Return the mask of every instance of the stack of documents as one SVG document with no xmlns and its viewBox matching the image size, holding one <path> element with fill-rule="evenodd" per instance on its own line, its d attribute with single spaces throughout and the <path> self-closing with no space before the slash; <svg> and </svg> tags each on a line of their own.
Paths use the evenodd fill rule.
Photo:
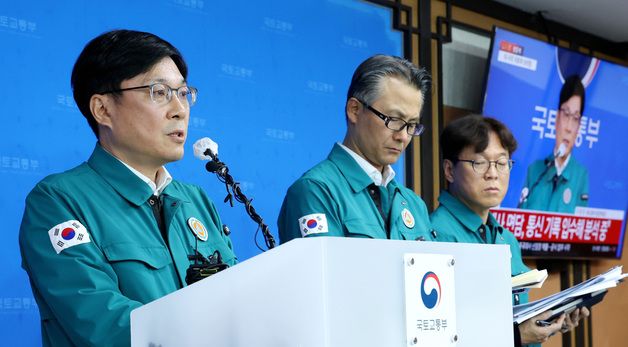
<svg viewBox="0 0 628 347">
<path fill-rule="evenodd" d="M 513 321 L 518 324 L 541 313 L 550 310 L 553 316 L 547 320 L 552 320 L 564 313 L 569 313 L 579 307 L 585 306 L 589 307 L 601 301 L 608 288 L 614 287 L 624 278 L 628 276 L 628 274 L 622 274 L 622 266 L 616 266 L 606 272 L 560 292 L 536 301 L 519 305 L 513 307 Z"/>
<path fill-rule="evenodd" d="M 512 277 L 512 289 L 514 293 L 523 289 L 534 288 L 541 288 L 544 282 L 548 276 L 547 270 L 540 270 L 534 269 L 525 273 Z"/>
</svg>

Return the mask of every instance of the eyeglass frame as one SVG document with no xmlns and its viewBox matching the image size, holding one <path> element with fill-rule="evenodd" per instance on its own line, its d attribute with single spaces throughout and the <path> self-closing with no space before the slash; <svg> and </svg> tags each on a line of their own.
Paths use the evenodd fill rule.
<svg viewBox="0 0 628 347">
<path fill-rule="evenodd" d="M 570 121 L 575 120 L 579 125 L 583 116 L 581 112 L 580 111 L 572 112 L 571 113 L 569 109 L 564 108 L 560 107 L 562 108 L 559 108 L 559 113 L 565 115 L 567 119 L 567 121 L 572 122 Z M 575 118 L 576 116 L 577 114 L 577 118 Z"/>
<path fill-rule="evenodd" d="M 410 123 L 400 118 L 396 117 L 392 117 L 388 116 L 374 108 L 367 103 L 359 99 L 354 97 L 356 100 L 362 104 L 375 115 L 384 121 L 386 127 L 391 130 L 396 131 L 402 131 L 405 127 L 407 135 L 414 136 L 420 136 L 424 131 L 426 127 L 422 124 L 418 123 L 414 123 L 416 127 L 415 129 L 415 133 L 410 133 L 409 130 Z M 400 121 L 405 124 L 399 129 L 394 129 L 389 127 L 389 123 L 392 121 Z"/>
<path fill-rule="evenodd" d="M 117 93 L 127 91 L 137 90 L 145 88 L 149 88 L 149 92 L 152 103 L 159 104 L 155 99 L 153 95 L 154 94 L 153 90 L 154 86 L 158 85 L 162 85 L 168 88 L 168 93 L 166 97 L 166 102 L 163 104 L 169 103 L 172 99 L 173 92 L 175 92 L 176 97 L 181 101 L 179 98 L 179 90 L 183 88 L 188 88 L 191 93 L 195 94 L 195 98 L 190 102 L 186 102 L 189 106 L 193 106 L 196 102 L 198 94 L 198 89 L 187 85 L 182 86 L 178 88 L 171 88 L 168 84 L 161 82 L 157 82 L 147 85 L 125 88 L 111 90 L 102 92 L 97 94 L 105 95 L 103 94 Z M 184 99 L 187 101 L 187 98 Z"/>
<path fill-rule="evenodd" d="M 473 171 L 478 174 L 483 175 L 487 173 L 490 169 L 493 163 L 497 173 L 510 173 L 515 163 L 514 159 L 505 159 L 508 163 L 506 171 L 501 171 L 498 166 L 498 162 L 505 158 L 501 158 L 493 161 L 489 160 L 468 160 L 458 158 L 453 160 L 454 164 L 458 162 L 467 162 L 471 163 Z M 479 172 L 476 168 L 476 163 L 484 161 L 488 162 L 488 166 L 484 172 Z"/>
</svg>

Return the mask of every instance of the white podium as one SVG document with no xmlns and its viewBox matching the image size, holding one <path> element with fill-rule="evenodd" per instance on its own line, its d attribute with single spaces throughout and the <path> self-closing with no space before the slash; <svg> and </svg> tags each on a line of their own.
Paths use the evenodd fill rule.
<svg viewBox="0 0 628 347">
<path fill-rule="evenodd" d="M 132 347 L 206 346 L 227 347 L 243 346 L 294 347 L 410 346 L 406 334 L 404 291 L 404 253 L 450 254 L 455 258 L 455 292 L 458 347 L 496 347 L 513 346 L 512 315 L 510 275 L 510 250 L 506 245 L 488 245 L 318 237 L 294 240 L 135 310 L 131 314 Z M 423 346 L 419 341 L 415 346 Z"/>
</svg>

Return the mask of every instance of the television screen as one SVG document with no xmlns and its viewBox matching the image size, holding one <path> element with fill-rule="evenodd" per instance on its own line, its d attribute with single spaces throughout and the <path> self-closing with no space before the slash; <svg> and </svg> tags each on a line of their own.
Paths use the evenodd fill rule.
<svg viewBox="0 0 628 347">
<path fill-rule="evenodd" d="M 501 29 L 494 28 L 485 89 L 483 114 L 502 120 L 513 131 L 519 146 L 513 157 L 515 163 L 511 173 L 509 190 L 501 206 L 492 210 L 499 222 L 513 232 L 520 242 L 523 255 L 548 258 L 620 258 L 623 244 L 628 194 L 628 68 Z"/>
</svg>

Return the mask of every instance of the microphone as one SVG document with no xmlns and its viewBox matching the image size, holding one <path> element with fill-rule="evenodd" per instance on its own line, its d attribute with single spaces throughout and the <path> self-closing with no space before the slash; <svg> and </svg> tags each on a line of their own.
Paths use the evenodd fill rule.
<svg viewBox="0 0 628 347">
<path fill-rule="evenodd" d="M 218 144 L 209 138 L 207 136 L 196 141 L 193 146 L 194 156 L 201 160 L 207 160 L 218 161 Z"/>
<path fill-rule="evenodd" d="M 546 159 L 545 162 L 546 166 L 551 166 L 555 159 L 563 157 L 566 153 L 566 147 L 564 143 L 560 143 L 559 147 L 553 155 Z"/>
<path fill-rule="evenodd" d="M 518 206 L 516 207 L 520 208 L 523 204 L 525 202 L 526 202 L 530 192 L 531 191 L 527 188 L 529 187 L 524 187 L 521 192 L 519 201 L 518 202 Z"/>
<path fill-rule="evenodd" d="M 566 147 L 564 143 L 560 143 L 558 149 L 549 157 L 545 159 L 544 164 L 545 162 L 545 167 L 544 171 L 540 174 L 532 186 L 528 190 L 528 187 L 524 187 L 521 193 L 517 208 L 521 208 L 521 207 L 527 200 L 536 187 L 549 170 L 553 164 L 556 158 L 563 157 L 566 153 Z M 555 176 L 553 184 L 556 185 L 557 176 Z"/>
<path fill-rule="evenodd" d="M 188 259 L 195 262 L 190 265 L 186 271 L 186 275 L 185 280 L 188 285 L 190 285 L 200 280 L 215 274 L 229 267 L 227 264 L 223 263 L 221 253 L 217 250 L 207 258 L 202 255 L 196 248 L 193 255 L 188 255 Z"/>
<path fill-rule="evenodd" d="M 562 157 L 566 154 L 566 145 L 563 143 L 562 142 L 559 146 L 559 147 L 554 155 L 555 158 Z M 217 148 L 216 149 L 217 151 Z"/>
<path fill-rule="evenodd" d="M 218 173 L 216 172 L 221 171 L 220 175 L 224 175 L 227 173 L 228 169 L 225 164 L 221 162 L 218 158 L 218 144 L 209 138 L 207 136 L 196 141 L 193 146 L 194 156 L 203 161 L 208 160 L 210 161 L 206 164 L 206 170 L 213 173 Z"/>
<path fill-rule="evenodd" d="M 269 228 L 263 221 L 251 203 L 253 199 L 249 199 L 241 192 L 240 184 L 233 179 L 226 164 L 222 162 L 218 159 L 218 145 L 211 139 L 206 137 L 196 141 L 193 146 L 195 156 L 202 160 L 211 160 L 206 165 L 207 172 L 215 173 L 220 181 L 225 184 L 227 195 L 224 200 L 225 204 L 228 200 L 232 208 L 233 206 L 233 197 L 237 201 L 244 204 L 247 213 L 258 225 L 258 232 L 261 228 L 268 250 L 274 248 L 275 244 L 274 238 L 270 232 Z M 254 237 L 255 243 L 260 250 L 264 250 L 257 244 L 257 239 Z"/>
</svg>

